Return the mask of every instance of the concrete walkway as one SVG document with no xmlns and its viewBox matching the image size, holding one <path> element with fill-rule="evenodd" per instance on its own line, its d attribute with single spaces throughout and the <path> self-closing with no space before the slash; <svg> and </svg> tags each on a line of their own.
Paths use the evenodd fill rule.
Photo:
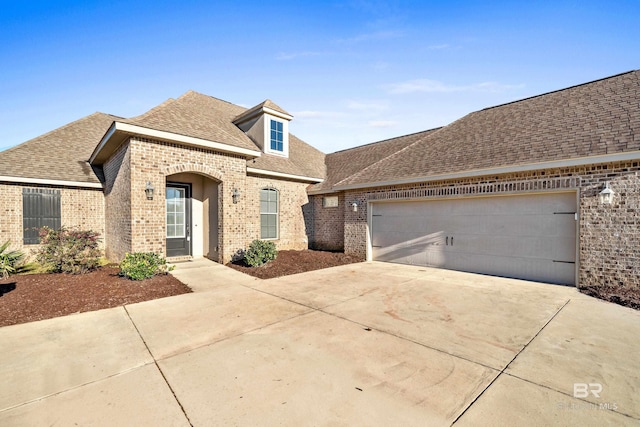
<svg viewBox="0 0 640 427">
<path fill-rule="evenodd" d="M 180 264 L 173 274 L 196 290 L 190 294 L 21 325 L 0 328 L 0 426 L 79 425 L 183 426 L 240 425 L 457 425 L 640 425 L 640 312 L 589 298 L 570 288 L 433 269 L 378 263 L 362 263 L 270 280 L 258 280 L 206 260 Z"/>
</svg>

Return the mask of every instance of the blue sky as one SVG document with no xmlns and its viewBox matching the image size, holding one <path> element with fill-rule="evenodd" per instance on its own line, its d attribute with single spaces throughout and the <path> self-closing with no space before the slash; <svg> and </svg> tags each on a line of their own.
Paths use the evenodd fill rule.
<svg viewBox="0 0 640 427">
<path fill-rule="evenodd" d="M 248 107 L 270 99 L 294 115 L 290 131 L 326 153 L 444 125 L 472 111 L 640 68 L 640 2 L 636 0 L 604 1 L 378 1 L 274 2 L 178 1 L 0 1 L 0 151 L 97 111 L 128 117 L 138 115 L 169 98 L 176 98 L 190 89 Z"/>
</svg>

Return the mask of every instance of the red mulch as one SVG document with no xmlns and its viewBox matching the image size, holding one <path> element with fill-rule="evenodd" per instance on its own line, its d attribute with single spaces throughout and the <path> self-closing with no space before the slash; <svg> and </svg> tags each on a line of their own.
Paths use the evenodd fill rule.
<svg viewBox="0 0 640 427">
<path fill-rule="evenodd" d="M 638 310 L 640 310 L 640 288 L 632 288 L 620 286 L 592 286 L 578 289 L 584 294 L 607 301 Z"/>
<path fill-rule="evenodd" d="M 134 281 L 118 276 L 119 269 L 115 267 L 103 267 L 89 273 L 76 275 L 64 274 L 46 274 L 16 275 L 0 281 L 0 326 L 4 326 L 46 319 L 76 313 L 96 310 L 192 292 L 190 288 L 171 275 L 161 275 L 142 281 Z"/>
<path fill-rule="evenodd" d="M 315 270 L 338 266 L 353 263 L 362 262 L 363 258 L 347 255 L 343 253 L 308 250 L 297 251 L 295 250 L 284 250 L 278 252 L 276 259 L 268 263 L 258 267 L 250 267 L 246 265 L 241 261 L 225 264 L 229 267 L 249 275 L 263 279 L 268 279 Z"/>
</svg>

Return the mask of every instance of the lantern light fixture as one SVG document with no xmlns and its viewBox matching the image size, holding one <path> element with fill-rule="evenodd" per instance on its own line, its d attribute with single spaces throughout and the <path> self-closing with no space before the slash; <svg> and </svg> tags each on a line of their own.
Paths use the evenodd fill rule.
<svg viewBox="0 0 640 427">
<path fill-rule="evenodd" d="M 153 200 L 155 188 L 154 187 L 150 181 L 148 181 L 146 182 L 145 191 L 144 189 L 146 196 L 147 200 Z"/>
<path fill-rule="evenodd" d="M 612 204 L 615 194 L 615 193 L 610 187 L 608 182 L 605 183 L 605 187 L 599 194 L 599 199 L 601 204 L 605 204 L 607 205 Z"/>
<path fill-rule="evenodd" d="M 234 188 L 232 194 L 232 199 L 234 204 L 237 204 L 239 200 L 240 194 L 239 190 L 236 188 Z"/>
</svg>

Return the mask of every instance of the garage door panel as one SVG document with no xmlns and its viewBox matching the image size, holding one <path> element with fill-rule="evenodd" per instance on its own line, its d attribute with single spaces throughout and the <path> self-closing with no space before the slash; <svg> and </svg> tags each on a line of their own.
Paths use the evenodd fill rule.
<svg viewBox="0 0 640 427">
<path fill-rule="evenodd" d="M 575 281 L 576 241 L 576 193 L 555 193 L 531 195 L 458 199 L 433 201 L 372 203 L 372 228 L 373 260 L 439 267 L 451 269 L 566 284 Z"/>
</svg>

